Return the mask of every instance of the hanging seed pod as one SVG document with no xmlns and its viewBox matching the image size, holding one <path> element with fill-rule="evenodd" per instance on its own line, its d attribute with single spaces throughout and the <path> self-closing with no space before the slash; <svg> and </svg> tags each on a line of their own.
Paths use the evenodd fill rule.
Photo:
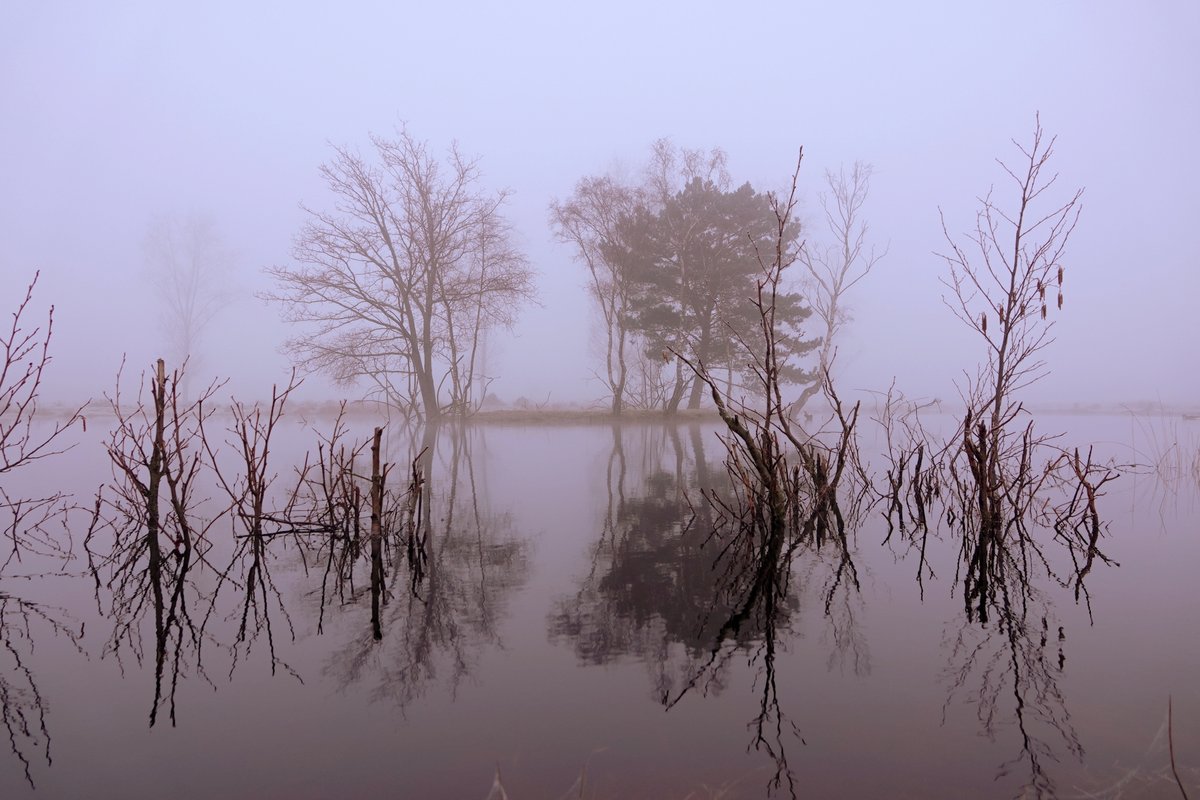
<svg viewBox="0 0 1200 800">
<path fill-rule="evenodd" d="M 1023 302 L 1020 308 L 1019 316 L 1022 318 L 1026 316 L 1027 308 L 1027 303 Z"/>
<path fill-rule="evenodd" d="M 1047 306 L 1043 303 L 1041 307 L 1041 317 L 1044 321 L 1047 316 Z"/>
<path fill-rule="evenodd" d="M 1062 288 L 1063 280 L 1064 268 L 1060 265 L 1057 269 L 1057 282 L 1059 287 Z"/>
<path fill-rule="evenodd" d="M 987 316 L 984 312 L 981 316 L 981 327 L 982 331 L 986 336 L 987 330 Z"/>
<path fill-rule="evenodd" d="M 1045 287 L 1041 280 L 1037 280 L 1037 289 L 1039 296 L 1040 300 L 1044 301 L 1045 297 Z"/>
<path fill-rule="evenodd" d="M 1063 306 L 1063 299 L 1064 301 L 1063 295 L 1061 291 L 1059 291 L 1057 297 L 1057 305 L 1059 310 L 1061 310 Z"/>
</svg>

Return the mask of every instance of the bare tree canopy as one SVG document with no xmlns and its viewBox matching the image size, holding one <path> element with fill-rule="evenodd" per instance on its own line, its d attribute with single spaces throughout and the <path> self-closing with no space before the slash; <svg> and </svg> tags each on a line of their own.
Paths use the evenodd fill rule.
<svg viewBox="0 0 1200 800">
<path fill-rule="evenodd" d="M 588 275 L 587 288 L 594 301 L 603 326 L 605 371 L 601 378 L 611 395 L 611 413 L 619 415 L 628 401 L 626 393 L 631 371 L 629 352 L 631 334 L 628 314 L 631 301 L 631 285 L 619 263 L 608 257 L 619 248 L 619 224 L 622 217 L 630 215 L 643 203 L 642 188 L 625 184 L 611 176 L 586 176 L 578 182 L 572 195 L 564 201 L 553 200 L 550 205 L 550 221 L 559 240 L 574 247 L 577 260 L 585 265 Z"/>
<path fill-rule="evenodd" d="M 373 158 L 341 146 L 320 171 L 335 198 L 331 211 L 304 207 L 311 217 L 294 242 L 295 265 L 268 268 L 278 287 L 264 296 L 282 306 L 285 320 L 303 325 L 303 331 L 287 341 L 286 349 L 301 369 L 323 372 L 346 384 L 366 379 L 377 396 L 407 414 L 429 418 L 478 410 L 490 381 L 482 357 L 487 331 L 510 326 L 521 303 L 534 297 L 533 273 L 524 255 L 513 245 L 511 227 L 500 212 L 507 193 L 482 190 L 478 166 L 452 146 L 443 161 L 436 158 L 427 145 L 401 129 L 394 140 L 372 135 Z"/>
<path fill-rule="evenodd" d="M 215 222 L 207 215 L 193 214 L 182 219 L 166 216 L 157 218 L 150 223 L 143 245 L 144 256 L 152 285 L 160 303 L 162 331 L 170 352 L 166 354 L 176 363 L 192 362 L 193 372 L 204 333 L 218 313 L 231 298 L 226 284 L 232 257 L 217 231 Z"/>
<path fill-rule="evenodd" d="M 1017 415 L 1016 392 L 1041 378 L 1047 371 L 1040 352 L 1053 341 L 1053 320 L 1047 312 L 1063 308 L 1064 253 L 1082 210 L 1082 189 L 1069 191 L 1057 199 L 1045 196 L 1059 177 L 1048 165 L 1054 153 L 1055 137 L 1046 137 L 1038 118 L 1030 146 L 1013 141 L 1021 157 L 1013 163 L 997 161 L 1009 179 L 1014 197 L 1011 208 L 1002 206 L 991 190 L 981 199 L 973 230 L 958 240 L 950 234 L 943 217 L 943 231 L 950 251 L 942 255 L 950 271 L 943 283 L 951 292 L 943 300 L 957 318 L 986 342 L 987 360 L 976 376 L 969 376 L 962 392 L 971 416 L 978 420 L 990 419 L 993 438 Z"/>
<path fill-rule="evenodd" d="M 38 412 L 44 374 L 51 361 L 50 350 L 54 324 L 54 306 L 48 308 L 44 324 L 32 322 L 34 290 L 41 273 L 35 273 L 17 307 L 9 313 L 11 322 L 0 328 L 0 539 L 8 539 L 10 546 L 0 563 L 0 578 L 11 563 L 25 553 L 70 557 L 70 546 L 49 532 L 48 523 L 59 514 L 65 495 L 59 492 L 36 498 L 12 495 L 4 484 L 6 476 L 39 460 L 62 453 L 71 447 L 64 434 L 78 422 L 84 422 L 82 406 L 47 423 Z"/>
<path fill-rule="evenodd" d="M 818 374 L 830 373 L 836 353 L 836 339 L 850 317 L 844 295 L 872 271 L 873 267 L 886 255 L 887 247 L 880 251 L 867 242 L 869 227 L 864 218 L 863 207 L 868 199 L 873 168 L 870 164 L 855 162 L 849 172 L 843 166 L 836 173 L 826 170 L 825 179 L 827 190 L 818 195 L 830 242 L 822 246 L 809 241 L 800 249 L 799 258 L 807 273 L 804 294 L 814 313 L 821 342 L 818 351 Z M 806 385 L 792 407 L 793 413 L 802 409 L 810 399 L 821 391 L 822 383 L 814 382 Z"/>
</svg>

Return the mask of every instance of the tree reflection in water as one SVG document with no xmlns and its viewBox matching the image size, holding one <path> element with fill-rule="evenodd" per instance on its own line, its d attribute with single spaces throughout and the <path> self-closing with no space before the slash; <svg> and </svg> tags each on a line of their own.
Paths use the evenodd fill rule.
<svg viewBox="0 0 1200 800">
<path fill-rule="evenodd" d="M 0 713 L 12 753 L 22 766 L 26 780 L 30 786 L 34 786 L 30 759 L 34 751 L 40 751 L 48 766 L 52 762 L 50 734 L 46 722 L 46 705 L 31 665 L 35 631 L 45 632 L 64 637 L 80 652 L 83 628 L 62 609 L 33 602 L 0 591 Z"/>
<path fill-rule="evenodd" d="M 1051 437 L 1035 435 L 1033 423 L 992 435 L 983 423 L 972 426 L 970 414 L 955 438 L 942 444 L 922 423 L 916 409 L 889 395 L 880 419 L 886 436 L 887 483 L 877 492 L 888 521 L 888 541 L 895 532 L 919 558 L 916 577 L 924 597 L 925 579 L 935 577 L 928 561 L 928 539 L 948 534 L 957 549 L 955 580 L 965 616 L 943 640 L 949 659 L 943 676 L 949 688 L 944 715 L 956 698 L 965 697 L 973 704 L 984 733 L 993 740 L 1007 727 L 1015 727 L 1019 737 L 1019 752 L 1001 766 L 998 777 L 1007 776 L 1024 763 L 1027 774 L 1021 790 L 1031 797 L 1054 797 L 1057 789 L 1047 769 L 1065 753 L 1083 762 L 1084 751 L 1059 684 L 1065 668 L 1065 627 L 1058 621 L 1050 591 L 1056 587 L 1069 592 L 1092 613 L 1086 579 L 1096 563 L 1115 564 L 1098 546 L 1105 528 L 1096 505 L 1104 486 L 1121 474 L 1117 466 L 1051 445 Z"/>
<path fill-rule="evenodd" d="M 143 654 L 143 628 L 154 623 L 154 694 L 149 723 L 153 726 L 164 704 L 176 723 L 176 694 L 181 677 L 191 671 L 203 677 L 211 648 L 228 652 L 230 677 L 261 639 L 273 675 L 279 667 L 300 679 L 280 654 L 281 632 L 293 640 L 300 617 L 294 605 L 295 589 L 320 595 L 313 622 L 320 635 L 334 610 L 351 611 L 370 601 L 370 625 L 336 660 L 344 683 L 362 679 L 369 664 L 380 664 L 379 691 L 406 705 L 435 674 L 440 659 L 450 664 L 452 686 L 470 670 L 472 647 L 496 640 L 496 623 L 512 590 L 523 583 L 528 570 L 526 544 L 512 534 L 511 519 L 488 511 L 478 489 L 471 451 L 476 442 L 471 431 L 448 429 L 445 453 L 438 450 L 439 429 L 400 428 L 394 442 L 404 458 L 387 463 L 382 457 L 382 428 L 375 428 L 367 470 L 366 443 L 352 444 L 344 413 L 301 464 L 287 465 L 294 479 L 283 481 L 271 449 L 296 379 L 273 393 L 269 406 L 231 404 L 223 455 L 203 401 L 182 403 L 177 396 L 178 372 L 168 378 L 161 360 L 151 384 L 152 407 L 121 408 L 119 394 L 112 402 L 118 421 L 108 443 L 115 479 L 100 492 L 86 544 L 98 605 L 106 605 L 114 627 L 105 653 L 132 652 L 140 664 Z M 201 474 L 213 482 L 226 503 L 202 516 L 195 489 Z M 229 542 L 217 541 L 212 530 L 221 519 L 231 524 Z M 112 535 L 108 552 L 98 553 L 100 531 Z M 392 465 L 412 463 L 407 482 Z M 311 587 L 310 570 L 320 573 L 319 588 Z M 383 655 L 378 643 L 386 638 L 393 651 Z"/>
<path fill-rule="evenodd" d="M 390 571 L 382 642 L 376 642 L 366 630 L 352 639 L 330 661 L 325 671 L 345 685 L 372 681 L 374 699 L 388 699 L 403 710 L 435 683 L 444 683 L 453 694 L 462 680 L 470 674 L 485 647 L 501 647 L 497 625 L 512 594 L 527 581 L 529 566 L 528 543 L 514 533 L 511 516 L 491 511 L 492 505 L 477 480 L 473 450 L 483 444 L 478 429 L 430 426 L 422 434 L 421 469 L 427 489 L 415 523 L 423 552 L 419 574 L 413 574 L 413 560 L 396 553 L 390 563 L 406 566 Z M 438 438 L 449 438 L 440 449 Z"/>
<path fill-rule="evenodd" d="M 210 413 L 203 405 L 218 389 L 211 385 L 197 400 L 187 401 L 179 394 L 182 370 L 168 375 L 161 358 L 149 380 L 150 406 L 138 399 L 131 405 L 122 399 L 120 373 L 114 395 L 109 400 L 116 422 L 106 441 L 113 474 L 112 482 L 98 490 L 93 518 L 84 542 L 98 606 L 102 608 L 101 586 L 107 591 L 107 612 L 114 626 L 103 653 L 121 659 L 130 652 L 139 665 L 144 660 L 143 625 L 154 624 L 154 694 L 148 721 L 153 726 L 164 703 L 173 726 L 176 722 L 176 689 L 189 664 L 203 677 L 198 651 L 204 634 L 198 611 L 210 598 L 196 580 L 211 546 L 208 533 L 216 518 L 199 516 L 198 483 L 203 470 L 203 423 Z M 102 531 L 110 535 L 106 553 L 98 542 Z"/>
<path fill-rule="evenodd" d="M 869 670 L 869 656 L 853 615 L 859 585 L 845 533 L 822 540 L 810 535 L 816 524 L 793 527 L 785 539 L 773 541 L 729 512 L 735 503 L 723 467 L 706 461 L 700 427 L 689 427 L 692 459 L 686 460 L 677 427 L 669 430 L 673 459 L 669 469 L 651 467 L 641 480 L 641 493 L 626 497 L 626 466 L 620 430 L 614 427 L 614 448 L 608 473 L 609 503 L 592 557 L 592 566 L 575 596 L 558 602 L 548 621 L 551 638 L 570 640 L 580 660 L 601 665 L 631 654 L 651 668 L 655 698 L 669 709 L 693 692 L 718 694 L 728 685 L 733 664 L 746 660 L 757 669 L 758 707 L 750 724 L 752 749 L 765 751 L 775 766 L 771 790 L 786 782 L 793 797 L 797 788 L 787 755 L 787 741 L 802 736 L 781 705 L 776 676 L 776 656 L 794 630 L 806 598 L 819 586 L 823 609 L 832 622 L 835 653 L 830 662 L 848 661 L 857 672 Z M 834 525 L 833 503 L 824 522 Z"/>
<path fill-rule="evenodd" d="M 963 693 L 975 704 L 979 721 L 988 738 L 995 738 L 1003 728 L 1015 723 L 1020 741 L 1018 754 L 1002 765 L 999 776 L 1007 775 L 1024 762 L 1029 773 L 1022 790 L 1035 797 L 1056 797 L 1055 784 L 1046 770 L 1063 752 L 1083 762 L 1084 751 L 1058 683 L 1065 670 L 1065 630 L 1056 617 L 1048 589 L 1054 586 L 1075 587 L 1077 599 L 1087 596 L 1082 584 L 1091 560 L 1056 570 L 1051 566 L 1050 555 L 1040 547 L 1038 534 L 1048 528 L 1028 509 L 1011 520 L 1002 533 L 981 533 L 976 526 L 979 518 L 965 513 L 961 503 L 957 512 L 947 511 L 954 532 L 962 538 L 959 553 L 959 574 L 965 617 L 957 632 L 946 637 L 948 660 L 945 677 L 950 689 L 947 705 Z M 1079 514 L 1069 501 L 1053 515 L 1063 524 L 1075 525 Z"/>
</svg>

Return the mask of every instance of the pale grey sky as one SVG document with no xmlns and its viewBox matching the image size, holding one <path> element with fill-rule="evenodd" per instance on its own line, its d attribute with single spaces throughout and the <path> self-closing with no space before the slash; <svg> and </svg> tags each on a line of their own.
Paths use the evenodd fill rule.
<svg viewBox="0 0 1200 800">
<path fill-rule="evenodd" d="M 264 265 L 287 263 L 304 204 L 320 208 L 330 201 L 316 171 L 335 144 L 359 145 L 401 123 L 440 150 L 452 140 L 479 158 L 487 185 L 513 191 L 508 213 L 538 274 L 542 307 L 526 309 L 512 334 L 497 336 L 494 392 L 574 401 L 597 398 L 583 273 L 547 228 L 547 203 L 569 193 L 580 176 L 644 160 L 654 139 L 667 135 L 683 146 L 725 148 L 733 177 L 766 189 L 784 184 L 799 146 L 805 146 L 804 209 L 814 220 L 822 170 L 863 159 L 877 168 L 868 212 L 876 242 L 890 245 L 889 255 L 850 299 L 856 317 L 841 350 L 845 385 L 884 389 L 894 374 L 909 394 L 953 396 L 952 382 L 980 353 L 941 304 L 939 205 L 957 230 L 971 224 L 975 197 L 1002 180 L 993 158 L 1013 155 L 1010 138 L 1028 141 L 1038 110 L 1047 131 L 1058 136 L 1056 164 L 1064 187 L 1086 186 L 1083 216 L 1068 254 L 1066 305 L 1049 358 L 1054 372 L 1032 395 L 1046 399 L 1195 401 L 1199 396 L 1196 319 L 1200 156 L 1200 5 L 1193 2 L 826 2 L 384 3 L 226 2 L 196 3 L 7 0 L 0 8 L 0 273 L 5 314 L 35 269 L 43 270 L 38 300 L 58 306 L 54 387 L 95 397 L 110 386 L 123 352 L 137 371 L 158 353 L 153 295 L 144 288 L 141 242 L 152 219 L 165 213 L 210 215 L 236 255 L 235 301 L 208 337 L 204 366 L 249 392 L 264 391 L 288 369 L 277 349 L 287 330 L 251 293 L 265 286 Z"/>
</svg>

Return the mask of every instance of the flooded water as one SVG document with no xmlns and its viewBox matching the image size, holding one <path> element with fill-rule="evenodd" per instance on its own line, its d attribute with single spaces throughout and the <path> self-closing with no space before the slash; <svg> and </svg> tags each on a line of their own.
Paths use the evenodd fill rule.
<svg viewBox="0 0 1200 800">
<path fill-rule="evenodd" d="M 985 624 L 965 614 L 959 542 L 945 529 L 929 538 L 927 556 L 933 575 L 918 584 L 918 554 L 889 529 L 879 505 L 851 518 L 852 575 L 832 548 L 797 549 L 772 579 L 773 592 L 741 610 L 724 590 L 741 579 L 723 553 L 708 497 L 719 497 L 725 480 L 718 429 L 710 425 L 448 426 L 424 440 L 389 427 L 382 444 L 396 486 L 423 445 L 433 446 L 426 468 L 424 575 L 390 560 L 378 642 L 373 636 L 365 561 L 341 587 L 328 580 L 329 552 L 282 534 L 269 540 L 257 578 L 235 556 L 236 530 L 224 519 L 206 533 L 215 545 L 193 572 L 192 620 L 209 619 L 203 635 L 169 638 L 154 727 L 156 641 L 152 614 L 142 614 L 115 640 L 111 592 L 87 571 L 82 545 L 95 488 L 113 476 L 102 446 L 104 420 L 93 420 L 75 449 L 10 481 L 12 495 L 63 488 L 82 507 L 68 519 L 76 559 L 66 564 L 29 559 L 9 565 L 0 590 L 4 635 L 0 682 L 10 753 L 0 749 L 0 797 L 322 797 L 489 798 L 592 798 L 902 797 L 935 798 L 1047 796 L 1115 798 L 1180 796 L 1169 757 L 1194 797 L 1200 790 L 1200 498 L 1194 472 L 1143 468 L 1104 487 L 1105 554 L 1118 565 L 1098 565 L 1087 578 L 1090 600 L 1036 571 L 1001 578 L 1003 591 L 1020 593 L 1023 625 Z M 1098 417 L 1039 419 L 1039 424 L 1129 463 L 1164 456 L 1154 422 Z M 279 488 L 317 441 L 312 428 L 288 417 L 270 457 Z M 1161 436 L 1198 436 L 1184 421 Z M 210 514 L 220 492 L 208 486 Z"/>
</svg>

